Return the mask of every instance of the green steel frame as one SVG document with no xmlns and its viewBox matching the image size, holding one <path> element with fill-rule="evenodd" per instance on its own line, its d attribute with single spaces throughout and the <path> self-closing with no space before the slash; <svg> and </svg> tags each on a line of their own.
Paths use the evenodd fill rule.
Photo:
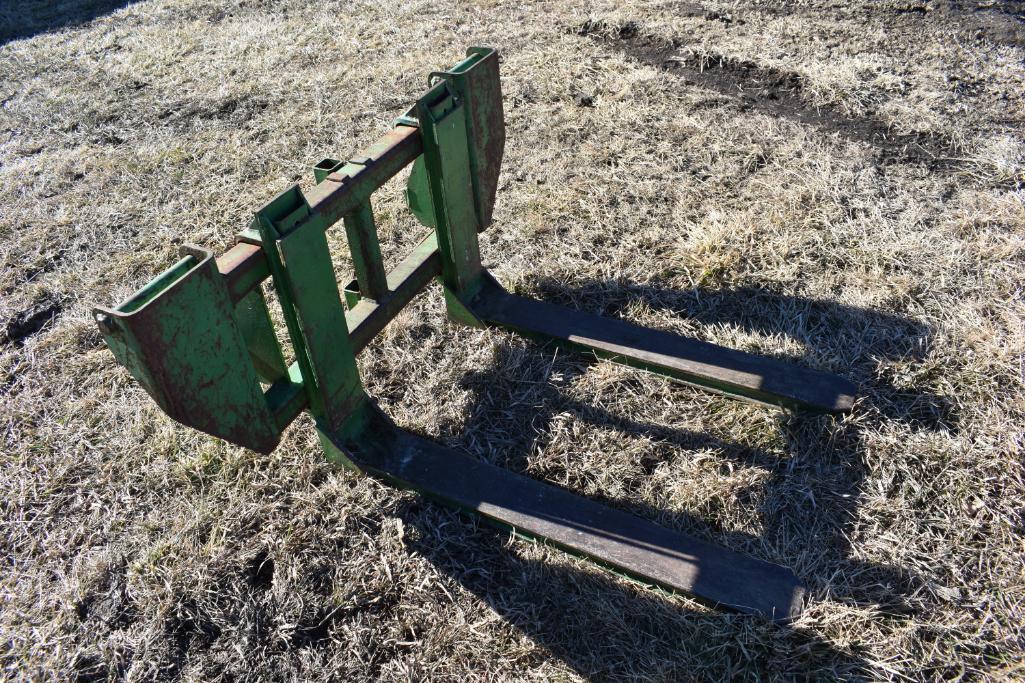
<svg viewBox="0 0 1025 683">
<path fill-rule="evenodd" d="M 477 234 L 490 224 L 505 141 L 497 52 L 471 47 L 466 58 L 449 71 L 432 73 L 430 88 L 381 141 L 348 162 L 326 159 L 314 168 L 316 186 L 308 194 L 293 186 L 262 208 L 234 247 L 216 261 L 208 251 L 187 247 L 181 260 L 117 308 L 96 308 L 96 319 L 111 350 L 169 415 L 183 424 L 266 454 L 275 448 L 285 427 L 304 409 L 312 413 L 328 459 L 480 516 L 526 537 L 540 539 L 648 583 L 689 593 L 709 603 L 780 620 L 791 620 L 802 608 L 804 588 L 790 570 L 685 536 L 512 472 L 486 464 L 397 428 L 376 406 L 362 387 L 355 357 L 413 297 L 435 279 L 440 279 L 450 317 L 467 325 L 503 327 L 739 398 L 786 407 L 835 412 L 850 409 L 856 389 L 842 378 L 509 294 L 481 265 Z M 383 266 L 371 205 L 371 193 L 412 162 L 406 203 L 431 233 L 390 273 Z M 340 291 L 324 233 L 339 220 L 344 223 L 356 278 Z M 286 365 L 260 284 L 269 277 L 279 301 L 296 362 Z"/>
</svg>

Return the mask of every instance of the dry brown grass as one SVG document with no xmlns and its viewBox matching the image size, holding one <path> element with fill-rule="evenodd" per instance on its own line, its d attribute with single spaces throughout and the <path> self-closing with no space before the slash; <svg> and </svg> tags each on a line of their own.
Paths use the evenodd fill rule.
<svg viewBox="0 0 1025 683">
<path fill-rule="evenodd" d="M 3 673 L 9 679 L 359 680 L 656 680 L 745 678 L 1025 678 L 1023 541 L 1025 160 L 1021 3 L 880 2 L 840 7 L 824 2 L 589 2 L 371 3 L 150 0 L 105 13 L 71 2 L 0 7 L 9 42 L 0 46 L 0 397 L 4 429 L 0 471 Z M 650 592 L 555 551 L 518 541 L 429 503 L 325 464 L 305 418 L 267 458 L 172 424 L 106 351 L 87 313 L 93 303 L 115 303 L 170 263 L 182 241 L 224 249 L 254 210 L 323 157 L 345 155 L 374 140 L 418 93 L 430 69 L 447 66 L 471 43 L 501 49 L 509 139 L 495 226 L 484 235 L 485 257 L 506 284 L 537 296 L 841 373 L 863 387 L 856 411 L 842 419 L 792 416 L 711 396 L 650 375 L 529 344 L 502 332 L 461 329 L 446 322 L 435 290 L 401 315 L 360 358 L 367 387 L 398 422 L 482 458 L 582 492 L 668 525 L 794 568 L 814 598 L 792 629 L 702 608 L 687 599 Z M 378 204 L 387 258 L 404 254 L 422 231 L 404 214 L 397 185 Z M 96 18 L 44 33 L 48 21 L 81 11 Z"/>
</svg>

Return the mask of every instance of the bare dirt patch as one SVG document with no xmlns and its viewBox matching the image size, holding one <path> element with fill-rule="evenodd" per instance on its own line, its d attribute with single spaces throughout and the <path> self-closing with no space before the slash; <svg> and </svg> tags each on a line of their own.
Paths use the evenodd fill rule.
<svg viewBox="0 0 1025 683">
<path fill-rule="evenodd" d="M 802 95 L 803 79 L 799 74 L 757 65 L 755 61 L 711 52 L 689 57 L 680 53 L 681 41 L 666 41 L 658 37 L 644 34 L 635 23 L 630 22 L 617 26 L 604 25 L 599 22 L 586 21 L 573 29 L 577 34 L 598 37 L 630 57 L 680 77 L 685 85 L 710 89 L 733 98 L 738 109 L 744 111 L 754 109 L 775 116 L 781 116 L 801 124 L 813 126 L 824 134 L 836 134 L 850 141 L 870 144 L 880 151 L 881 161 L 922 164 L 931 169 L 948 168 L 959 163 L 955 156 L 959 151 L 954 141 L 929 133 L 895 133 L 886 123 L 868 118 L 847 117 L 835 107 L 812 104 Z M 730 15 L 692 10 L 696 16 L 731 24 Z"/>
<path fill-rule="evenodd" d="M 63 307 L 60 302 L 50 297 L 45 296 L 27 308 L 16 312 L 7 320 L 3 327 L 3 333 L 0 337 L 0 342 L 10 344 L 23 345 L 26 340 L 39 332 L 59 315 Z"/>
</svg>

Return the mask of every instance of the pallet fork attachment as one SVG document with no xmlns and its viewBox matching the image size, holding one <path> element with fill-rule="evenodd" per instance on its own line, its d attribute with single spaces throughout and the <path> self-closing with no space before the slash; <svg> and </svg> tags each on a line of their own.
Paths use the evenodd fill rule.
<svg viewBox="0 0 1025 683">
<path fill-rule="evenodd" d="M 842 378 L 694 340 L 517 296 L 506 291 L 481 265 L 477 234 L 491 223 L 504 143 L 504 122 L 496 51 L 471 47 L 466 58 L 450 70 L 431 74 L 429 89 L 380 141 L 346 163 L 327 158 L 314 168 L 316 185 L 308 194 L 293 186 L 259 210 L 234 247 L 217 259 L 202 249 L 186 247 L 181 260 L 118 307 L 94 309 L 96 319 L 109 348 L 167 414 L 178 422 L 264 454 L 274 450 L 284 429 L 305 409 L 313 415 L 327 458 L 472 514 L 522 535 L 549 543 L 650 584 L 692 595 L 706 603 L 786 622 L 802 610 L 804 589 L 792 571 L 685 535 L 446 448 L 396 427 L 364 392 L 355 357 L 412 298 L 435 279 L 441 281 L 450 318 L 469 325 L 502 327 L 738 398 L 794 409 L 840 412 L 851 409 L 856 387 Z M 413 164 L 406 195 L 411 212 L 432 231 L 389 273 L 383 266 L 370 200 L 372 193 L 408 164 Z M 324 232 L 340 220 L 345 226 L 356 278 L 339 290 Z M 296 362 L 286 366 L 260 285 L 269 277 L 279 301 Z"/>
</svg>

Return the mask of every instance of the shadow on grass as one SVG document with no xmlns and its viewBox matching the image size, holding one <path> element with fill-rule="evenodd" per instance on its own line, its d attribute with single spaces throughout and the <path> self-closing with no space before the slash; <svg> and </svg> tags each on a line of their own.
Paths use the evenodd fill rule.
<svg viewBox="0 0 1025 683">
<path fill-rule="evenodd" d="M 15 40 L 31 37 L 35 35 L 82 24 L 137 2 L 138 0 L 14 0 L 0 3 L 0 46 Z"/>
<path fill-rule="evenodd" d="M 739 675 L 746 679 L 850 678 L 864 676 L 868 668 L 857 652 L 843 651 L 811 633 L 770 623 L 759 618 L 699 609 L 685 609 L 658 591 L 617 581 L 613 576 L 598 569 L 590 571 L 533 559 L 504 544 L 505 533 L 441 507 L 414 500 L 395 512 L 405 525 L 406 547 L 487 604 L 497 615 L 544 650 L 523 656 L 522 666 L 539 665 L 549 652 L 588 680 L 730 680 Z"/>
<path fill-rule="evenodd" d="M 900 421 L 914 429 L 957 431 L 958 425 L 956 406 L 948 399 L 925 390 L 899 388 L 879 375 L 880 361 L 920 361 L 928 355 L 933 331 L 921 322 L 895 314 L 753 287 L 719 290 L 700 287 L 688 290 L 676 290 L 616 281 L 592 281 L 572 290 L 563 281 L 547 278 L 537 283 L 542 297 L 548 301 L 611 317 L 626 317 L 627 306 L 636 303 L 705 325 L 730 325 L 749 333 L 786 336 L 807 348 L 806 359 L 821 367 L 815 368 L 839 374 L 855 382 L 862 398 L 862 408 L 890 420 Z M 806 366 L 800 358 L 783 358 Z"/>
<path fill-rule="evenodd" d="M 569 398 L 563 390 L 595 360 L 582 354 L 555 352 L 552 347 L 502 347 L 489 371 L 466 375 L 461 384 L 476 395 L 466 424 L 447 435 L 487 461 L 523 473 L 531 454 L 544 451 L 552 439 L 555 416 L 569 414 L 582 422 L 648 439 L 648 452 L 624 469 L 639 487 L 663 462 L 691 457 L 694 451 L 713 451 L 736 465 L 768 472 L 749 497 L 763 520 L 762 538 L 722 529 L 689 514 L 653 508 L 633 497 L 587 496 L 675 530 L 765 558 L 764 547 L 777 547 L 808 588 L 811 602 L 824 599 L 872 609 L 891 619 L 921 611 L 928 584 L 907 570 L 854 557 L 848 541 L 867 474 L 861 428 L 896 420 L 915 430 L 956 429 L 957 415 L 946 399 L 926 392 L 899 390 L 875 376 L 881 359 L 923 359 L 932 336 L 928 327 L 896 315 L 754 289 L 682 292 L 604 282 L 573 289 L 549 280 L 541 288 L 546 300 L 615 317 L 633 300 L 708 324 L 730 323 L 752 332 L 787 335 L 805 344 L 815 364 L 847 376 L 860 385 L 862 397 L 851 420 L 779 413 L 780 449 L 769 451 L 723 436 L 655 424 L 618 410 Z M 679 609 L 656 592 L 631 589 L 604 575 L 547 567 L 500 547 L 495 537 L 481 541 L 470 531 L 475 521 L 455 526 L 424 523 L 424 513 L 403 515 L 405 522 L 418 530 L 412 548 L 480 597 L 521 631 L 588 677 L 689 677 L 694 658 L 713 651 L 716 664 L 699 677 L 719 678 L 727 674 L 844 676 L 867 669 L 856 653 L 840 651 L 811 634 L 750 617 Z M 571 482 L 581 474 L 570 462 L 546 465 L 545 480 Z"/>
</svg>

